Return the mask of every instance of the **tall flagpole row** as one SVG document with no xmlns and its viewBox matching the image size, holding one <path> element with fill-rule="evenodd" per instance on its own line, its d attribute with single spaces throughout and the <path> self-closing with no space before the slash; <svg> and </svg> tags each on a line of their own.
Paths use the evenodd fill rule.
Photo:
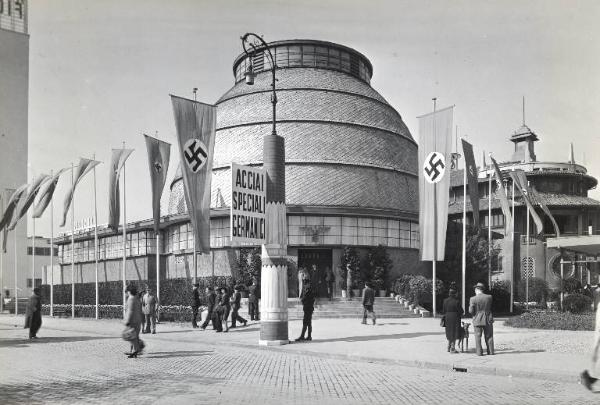
<svg viewBox="0 0 600 405">
<path fill-rule="evenodd" d="M 3 294 L 4 288 L 3 270 L 4 248 L 0 244 L 0 313 L 2 313 L 4 309 L 4 298 Z M 2 212 L 4 212 L 5 200 L 6 192 L 2 190 L 0 195 L 0 199 L 2 202 Z M 4 244 L 7 242 L 3 239 L 7 237 L 7 233 L 3 233 L 2 240 L 2 244 Z"/>
<path fill-rule="evenodd" d="M 489 170 L 488 187 L 488 246 L 488 288 L 491 288 L 491 268 L 492 246 L 492 233 L 491 229 L 492 223 L 492 177 L 493 173 L 491 169 Z"/>
<path fill-rule="evenodd" d="M 514 223 L 515 213 L 515 184 L 513 178 L 511 182 L 512 188 L 512 216 L 511 220 L 512 224 L 511 223 L 512 235 L 512 245 L 513 259 L 511 265 L 510 291 L 510 313 L 513 314 L 514 290 L 514 249 L 515 241 L 514 243 L 515 235 Z M 514 172 L 514 166 L 513 169 Z"/>
<path fill-rule="evenodd" d="M 14 252 L 15 256 L 14 261 L 14 278 L 15 298 L 15 318 L 17 317 L 18 313 L 18 262 L 17 235 L 17 231 L 15 228 L 14 237 Z"/>
</svg>

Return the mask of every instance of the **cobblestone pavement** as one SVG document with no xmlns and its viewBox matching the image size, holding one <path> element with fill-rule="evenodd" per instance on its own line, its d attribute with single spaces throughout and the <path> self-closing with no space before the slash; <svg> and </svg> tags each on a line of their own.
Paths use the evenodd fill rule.
<svg viewBox="0 0 600 405">
<path fill-rule="evenodd" d="M 112 404 L 139 401 L 145 403 L 226 404 L 258 403 L 262 404 L 405 404 L 433 404 L 437 403 L 460 404 L 477 402 L 484 404 L 517 404 L 592 403 L 600 397 L 588 392 L 578 384 L 453 372 L 357 361 L 324 358 L 320 356 L 202 343 L 202 332 L 192 330 L 168 331 L 154 335 L 143 335 L 147 345 L 146 353 L 138 359 L 129 359 L 122 353 L 128 349 L 126 343 L 113 335 L 42 328 L 39 340 L 33 341 L 24 338 L 26 330 L 0 324 L 0 404 L 70 403 Z M 193 341 L 194 335 L 198 336 L 198 342 Z"/>
</svg>

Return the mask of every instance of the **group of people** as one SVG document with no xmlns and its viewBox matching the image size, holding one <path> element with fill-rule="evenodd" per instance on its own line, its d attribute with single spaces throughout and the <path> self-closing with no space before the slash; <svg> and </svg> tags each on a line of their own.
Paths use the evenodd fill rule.
<svg viewBox="0 0 600 405">
<path fill-rule="evenodd" d="M 469 307 L 469 313 L 473 315 L 472 322 L 475 333 L 476 354 L 483 357 L 483 351 L 481 339 L 483 334 L 486 347 L 486 351 L 488 355 L 494 355 L 493 329 L 492 300 L 492 296 L 485 293 L 485 285 L 479 281 L 474 288 L 476 295 L 470 298 Z M 457 297 L 457 290 L 453 285 L 449 290 L 449 296 L 443 302 L 443 307 L 442 311 L 445 322 L 445 330 L 447 342 L 447 351 L 451 353 L 460 353 L 456 348 L 456 343 L 464 332 L 461 321 L 462 316 L 464 312 L 461 302 Z"/>
<path fill-rule="evenodd" d="M 192 327 L 205 330 L 209 323 L 212 323 L 213 330 L 217 332 L 228 332 L 230 328 L 236 328 L 238 322 L 246 326 L 248 321 L 242 317 L 239 313 L 241 307 L 242 291 L 243 287 L 239 286 L 234 287 L 234 291 L 232 295 L 227 287 L 216 288 L 210 287 L 206 287 L 207 310 L 207 315 L 203 323 L 199 327 L 197 322 L 198 314 L 201 302 L 200 298 L 199 283 L 195 283 L 193 288 L 192 305 Z M 250 320 L 259 320 L 258 309 L 258 296 L 256 281 L 248 288 L 249 294 L 248 300 L 249 304 Z M 227 322 L 231 313 L 231 327 Z"/>
</svg>

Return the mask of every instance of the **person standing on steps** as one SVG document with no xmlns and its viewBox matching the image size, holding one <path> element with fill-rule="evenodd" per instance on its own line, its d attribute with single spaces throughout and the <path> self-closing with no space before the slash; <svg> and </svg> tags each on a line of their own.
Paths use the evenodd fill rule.
<svg viewBox="0 0 600 405">
<path fill-rule="evenodd" d="M 314 291 L 309 278 L 306 274 L 303 280 L 303 289 L 300 295 L 300 299 L 302 303 L 304 316 L 303 317 L 303 325 L 301 335 L 296 341 L 312 341 L 312 315 L 314 311 L 314 304 L 315 300 Z M 306 339 L 305 337 L 305 333 L 308 332 Z"/>
<path fill-rule="evenodd" d="M 327 292 L 329 300 L 330 301 L 332 301 L 333 297 L 333 293 L 335 278 L 335 276 L 332 269 L 328 266 L 326 268 L 325 275 L 325 279 L 327 286 Z"/>
<path fill-rule="evenodd" d="M 376 323 L 376 316 L 374 310 L 375 291 L 373 289 L 370 283 L 365 283 L 365 287 L 363 291 L 363 297 L 362 301 L 363 309 L 363 317 L 362 324 L 366 324 L 367 315 L 370 313 L 372 317 L 372 322 L 374 326 Z"/>
<path fill-rule="evenodd" d="M 192 327 L 194 328 L 198 328 L 197 321 L 198 310 L 200 306 L 199 285 L 199 283 L 195 283 L 193 286 L 193 293 L 191 305 L 192 311 L 193 312 L 192 317 Z"/>
</svg>

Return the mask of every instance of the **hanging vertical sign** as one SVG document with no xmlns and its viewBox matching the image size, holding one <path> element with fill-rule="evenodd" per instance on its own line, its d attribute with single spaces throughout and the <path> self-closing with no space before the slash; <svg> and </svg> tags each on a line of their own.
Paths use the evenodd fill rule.
<svg viewBox="0 0 600 405">
<path fill-rule="evenodd" d="M 261 244 L 265 244 L 266 190 L 266 173 L 264 169 L 260 168 L 245 166 L 232 163 L 231 225 L 231 241 L 246 242 Z"/>
</svg>

